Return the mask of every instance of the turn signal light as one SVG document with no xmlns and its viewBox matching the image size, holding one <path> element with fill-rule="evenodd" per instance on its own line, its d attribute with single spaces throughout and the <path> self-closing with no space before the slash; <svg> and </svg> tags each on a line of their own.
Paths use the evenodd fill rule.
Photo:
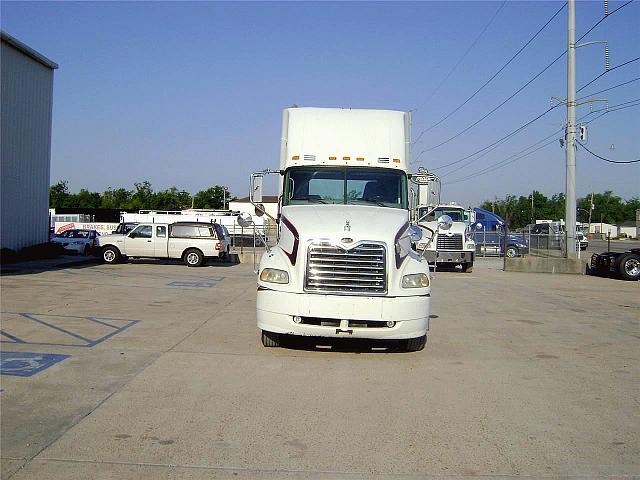
<svg viewBox="0 0 640 480">
<path fill-rule="evenodd" d="M 297 155 L 293 156 L 292 155 L 292 160 L 298 160 L 301 158 Z"/>
<path fill-rule="evenodd" d="M 395 163 L 400 163 L 400 159 L 394 158 L 393 161 Z"/>
</svg>

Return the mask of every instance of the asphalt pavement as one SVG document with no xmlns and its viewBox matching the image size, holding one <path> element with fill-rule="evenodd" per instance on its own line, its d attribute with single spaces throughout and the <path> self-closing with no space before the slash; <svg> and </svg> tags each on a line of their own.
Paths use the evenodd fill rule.
<svg viewBox="0 0 640 480">
<path fill-rule="evenodd" d="M 292 344 L 289 348 L 264 349 L 255 322 L 255 279 L 251 264 L 216 264 L 192 269 L 174 262 L 143 261 L 111 266 L 88 264 L 48 270 L 2 274 L 1 478 L 63 480 L 83 479 L 416 478 L 627 478 L 640 476 L 640 347 L 640 284 L 596 277 L 502 272 L 500 259 L 479 259 L 473 273 L 437 272 L 433 280 L 433 308 L 428 344 L 422 352 L 402 353 L 391 344 L 317 342 Z"/>
</svg>

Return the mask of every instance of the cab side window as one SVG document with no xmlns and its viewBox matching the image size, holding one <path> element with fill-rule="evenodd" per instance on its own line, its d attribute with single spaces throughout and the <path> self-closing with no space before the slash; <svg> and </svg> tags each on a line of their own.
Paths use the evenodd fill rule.
<svg viewBox="0 0 640 480">
<path fill-rule="evenodd" d="M 133 230 L 130 235 L 131 238 L 152 238 L 152 226 L 148 225 L 142 225 Z"/>
<path fill-rule="evenodd" d="M 166 226 L 157 226 L 156 229 L 156 237 L 159 238 L 166 238 Z"/>
</svg>

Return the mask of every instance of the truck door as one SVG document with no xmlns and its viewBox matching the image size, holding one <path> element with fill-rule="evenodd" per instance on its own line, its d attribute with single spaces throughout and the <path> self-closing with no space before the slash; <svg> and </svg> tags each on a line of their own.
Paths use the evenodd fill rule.
<svg viewBox="0 0 640 480">
<path fill-rule="evenodd" d="M 155 257 L 160 257 L 164 258 L 168 257 L 168 251 L 167 230 L 167 226 L 163 225 L 156 225 L 155 229 L 154 248 Z"/>
<path fill-rule="evenodd" d="M 134 257 L 155 257 L 153 235 L 153 225 L 146 225 L 142 224 L 137 226 L 134 230 L 131 231 L 125 241 L 125 245 L 126 255 Z"/>
</svg>

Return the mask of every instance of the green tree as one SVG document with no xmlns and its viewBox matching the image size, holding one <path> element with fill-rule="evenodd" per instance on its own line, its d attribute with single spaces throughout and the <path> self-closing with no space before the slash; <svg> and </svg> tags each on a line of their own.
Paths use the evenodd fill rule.
<svg viewBox="0 0 640 480">
<path fill-rule="evenodd" d="M 136 210 L 145 209 L 149 209 L 153 208 L 153 190 L 149 181 L 143 181 L 134 183 L 135 191 L 132 195 L 130 204 L 128 208 Z"/>
<path fill-rule="evenodd" d="M 63 208 L 67 206 L 70 196 L 68 188 L 68 181 L 63 180 L 51 186 L 50 185 L 49 200 L 49 208 Z"/>
<path fill-rule="evenodd" d="M 114 189 L 110 187 L 103 193 L 102 198 L 101 208 L 118 209 L 125 210 L 130 208 L 133 192 L 124 188 L 120 188 Z"/>
<path fill-rule="evenodd" d="M 205 190 L 199 191 L 194 197 L 194 208 L 203 209 L 222 209 L 225 196 L 224 186 L 216 185 Z M 231 196 L 229 192 L 226 192 L 226 201 L 228 207 L 228 202 L 233 200 L 236 198 Z"/>
</svg>

